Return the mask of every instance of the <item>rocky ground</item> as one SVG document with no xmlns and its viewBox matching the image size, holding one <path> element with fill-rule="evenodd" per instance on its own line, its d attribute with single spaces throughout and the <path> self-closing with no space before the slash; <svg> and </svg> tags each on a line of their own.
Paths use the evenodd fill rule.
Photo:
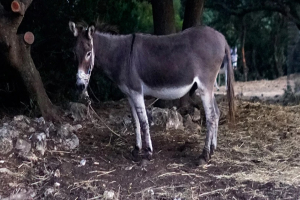
<svg viewBox="0 0 300 200">
<path fill-rule="evenodd" d="M 227 103 L 223 95 L 217 95 L 219 107 L 222 113 L 219 127 L 218 148 L 210 162 L 203 166 L 197 166 L 196 161 L 203 148 L 205 133 L 205 120 L 202 108 L 198 109 L 192 108 L 185 112 L 169 109 L 149 108 L 152 112 L 152 119 L 151 133 L 154 150 L 154 156 L 152 161 L 133 162 L 130 153 L 133 148 L 135 138 L 131 124 L 131 118 L 128 104 L 126 100 L 98 104 L 94 104 L 88 109 L 83 105 L 74 103 L 70 104 L 70 111 L 66 113 L 65 122 L 59 125 L 46 122 L 41 118 L 30 119 L 25 116 L 5 117 L 1 119 L 0 128 L 0 199 L 138 199 L 168 199 L 172 200 L 207 199 L 300 199 L 300 105 L 285 106 L 257 101 L 236 100 L 237 112 L 237 120 L 234 127 L 229 128 L 226 117 L 227 109 Z M 147 105 L 152 104 L 152 99 L 148 99 Z"/>
</svg>

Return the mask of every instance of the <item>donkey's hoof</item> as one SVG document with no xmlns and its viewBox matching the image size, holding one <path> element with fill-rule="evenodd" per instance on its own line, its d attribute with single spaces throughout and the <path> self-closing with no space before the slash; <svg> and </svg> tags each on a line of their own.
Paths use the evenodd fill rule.
<svg viewBox="0 0 300 200">
<path fill-rule="evenodd" d="M 208 163 L 211 157 L 211 155 L 212 151 L 208 151 L 208 150 L 204 148 L 202 153 L 199 157 L 199 159 L 197 163 L 197 165 L 203 165 Z"/>
<path fill-rule="evenodd" d="M 140 161 L 141 159 L 140 152 L 139 148 L 135 147 L 132 151 L 131 153 L 132 157 L 132 160 L 136 162 Z"/>
<path fill-rule="evenodd" d="M 145 151 L 144 158 L 150 160 L 152 160 L 152 156 L 153 152 L 149 149 L 145 149 Z"/>
<path fill-rule="evenodd" d="M 204 158 L 200 156 L 196 164 L 198 166 L 202 166 L 206 164 L 207 164 L 207 162 Z"/>
<path fill-rule="evenodd" d="M 211 158 L 213 156 L 215 149 L 216 149 L 214 145 L 211 145 L 210 148 L 209 158 Z"/>
<path fill-rule="evenodd" d="M 200 155 L 198 160 L 196 164 L 196 165 L 201 166 L 202 166 L 209 163 L 210 159 L 210 156 L 204 156 L 203 154 L 201 155 Z"/>
</svg>

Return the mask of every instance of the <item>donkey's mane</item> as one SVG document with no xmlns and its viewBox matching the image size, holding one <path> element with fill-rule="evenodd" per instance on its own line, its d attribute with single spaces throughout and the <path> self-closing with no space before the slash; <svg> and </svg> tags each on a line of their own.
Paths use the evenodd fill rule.
<svg viewBox="0 0 300 200">
<path fill-rule="evenodd" d="M 95 24 L 96 31 L 102 32 L 105 33 L 109 33 L 115 35 L 119 34 L 119 31 L 117 27 L 112 25 L 110 25 L 101 21 L 98 18 Z"/>
<path fill-rule="evenodd" d="M 94 22 L 91 24 L 90 25 L 84 21 L 80 21 L 76 23 L 76 27 L 83 30 L 87 30 L 89 26 L 94 25 L 97 32 L 98 31 L 104 33 L 109 33 L 113 35 L 115 35 L 119 34 L 119 31 L 117 27 L 103 22 L 98 19 Z"/>
<path fill-rule="evenodd" d="M 76 23 L 76 27 L 83 30 L 87 29 L 89 25 L 84 21 L 80 21 Z"/>
</svg>

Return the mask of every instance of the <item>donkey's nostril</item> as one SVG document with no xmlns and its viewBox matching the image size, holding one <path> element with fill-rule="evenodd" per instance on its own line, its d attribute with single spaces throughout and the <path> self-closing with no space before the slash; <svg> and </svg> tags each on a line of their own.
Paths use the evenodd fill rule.
<svg viewBox="0 0 300 200">
<path fill-rule="evenodd" d="M 85 86 L 84 84 L 80 83 L 75 85 L 77 85 L 77 90 L 81 91 L 84 90 Z"/>
</svg>

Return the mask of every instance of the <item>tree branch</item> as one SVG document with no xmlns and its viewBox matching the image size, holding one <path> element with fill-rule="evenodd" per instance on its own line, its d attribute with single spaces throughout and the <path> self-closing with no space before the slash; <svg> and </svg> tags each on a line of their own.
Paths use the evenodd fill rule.
<svg viewBox="0 0 300 200">
<path fill-rule="evenodd" d="M 214 1 L 209 4 L 206 4 L 205 7 L 208 8 L 219 10 L 223 10 L 233 15 L 235 15 L 241 17 L 247 14 L 252 12 L 263 11 L 271 11 L 280 13 L 285 16 L 287 17 L 294 22 L 298 26 L 300 26 L 300 21 L 299 16 L 295 16 L 289 11 L 291 10 L 290 5 L 286 4 L 283 4 L 279 2 L 273 1 L 267 1 L 261 4 L 253 6 L 247 5 L 249 6 L 238 7 L 234 8 L 228 7 L 225 3 L 217 2 Z"/>
</svg>

